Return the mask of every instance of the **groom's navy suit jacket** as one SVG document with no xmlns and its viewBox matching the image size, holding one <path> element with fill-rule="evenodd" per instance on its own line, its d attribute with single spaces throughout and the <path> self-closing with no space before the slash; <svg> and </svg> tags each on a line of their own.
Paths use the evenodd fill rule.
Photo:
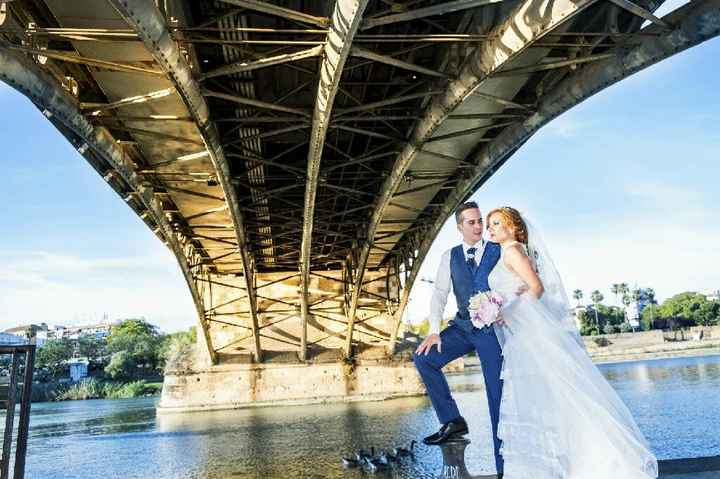
<svg viewBox="0 0 720 479">
<path fill-rule="evenodd" d="M 442 368 L 451 361 L 467 354 L 474 349 L 477 353 L 481 362 L 493 434 L 494 457 L 497 471 L 502 472 L 504 468 L 503 458 L 500 452 L 501 442 L 498 436 L 499 411 L 502 394 L 502 383 L 501 378 L 502 360 L 501 349 L 493 327 L 474 328 L 469 318 L 468 303 L 473 294 L 489 290 L 488 276 L 497 263 L 501 255 L 500 247 L 497 243 L 487 242 L 481 260 L 474 270 L 466 262 L 462 244 L 451 249 L 450 266 L 452 286 L 456 299 L 458 311 L 450 326 L 441 332 L 442 348 L 431 348 L 428 354 L 414 354 L 414 362 L 424 382 L 440 423 L 445 424 L 460 416 L 460 412 L 452 396 Z"/>
<path fill-rule="evenodd" d="M 471 331 L 473 327 L 469 317 L 468 304 L 470 299 L 475 293 L 489 291 L 488 276 L 499 260 L 502 251 L 498 243 L 487 242 L 480 262 L 473 273 L 465 258 L 462 245 L 459 245 L 451 249 L 450 266 L 452 285 L 456 300 L 458 311 L 450 324 L 455 324 L 467 332 Z"/>
</svg>

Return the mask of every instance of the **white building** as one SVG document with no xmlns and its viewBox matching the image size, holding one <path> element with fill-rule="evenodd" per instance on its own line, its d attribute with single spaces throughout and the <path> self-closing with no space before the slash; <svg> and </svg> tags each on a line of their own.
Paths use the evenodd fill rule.
<svg viewBox="0 0 720 479">
<path fill-rule="evenodd" d="M 75 382 L 88 376 L 88 369 L 89 361 L 85 358 L 75 358 L 68 361 L 69 371 L 71 380 Z"/>
<path fill-rule="evenodd" d="M 9 333 L 4 332 L 0 332 L 0 345 L 4 346 L 28 344 L 28 341 L 25 337 Z"/>
<path fill-rule="evenodd" d="M 56 325 L 50 326 L 45 330 L 37 331 L 36 335 L 38 347 L 42 347 L 43 342 L 53 339 L 62 339 L 77 340 L 83 337 L 90 336 L 100 340 L 105 339 L 109 336 L 112 327 L 120 323 L 120 321 L 106 322 L 82 325 Z"/>
</svg>

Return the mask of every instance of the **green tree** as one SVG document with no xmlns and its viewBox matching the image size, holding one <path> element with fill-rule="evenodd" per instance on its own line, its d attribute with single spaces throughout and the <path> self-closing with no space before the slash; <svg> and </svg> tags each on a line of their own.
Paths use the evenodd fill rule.
<svg viewBox="0 0 720 479">
<path fill-rule="evenodd" d="M 599 321 L 599 325 L 610 324 L 615 326 L 619 326 L 623 321 L 621 314 L 620 308 L 616 306 L 607 306 L 602 304 L 598 304 L 596 308 Z"/>
<path fill-rule="evenodd" d="M 132 354 L 127 351 L 124 350 L 117 352 L 112 354 L 109 364 L 106 366 L 105 371 L 112 379 L 119 380 L 128 380 L 134 378 L 137 374 L 137 365 L 132 356 Z"/>
<path fill-rule="evenodd" d="M 643 330 L 650 330 L 658 328 L 659 324 L 656 324 L 656 319 L 659 315 L 659 306 L 656 304 L 648 304 L 643 310 L 641 314 L 641 321 Z"/>
<path fill-rule="evenodd" d="M 613 283 L 611 286 L 611 292 L 615 295 L 616 305 L 620 306 L 620 301 L 619 297 L 622 293 L 622 287 L 621 283 Z"/>
<path fill-rule="evenodd" d="M 720 302 L 707 300 L 705 295 L 694 292 L 684 292 L 676 295 L 666 300 L 660 307 L 658 312 L 664 327 L 704 325 L 715 325 L 719 323 L 720 319 Z"/>
<path fill-rule="evenodd" d="M 68 367 L 66 362 L 73 357 L 74 348 L 72 342 L 66 339 L 52 339 L 45 342 L 42 348 L 37 349 L 36 369 L 46 369 L 52 377 L 57 378 L 64 374 Z"/>
<path fill-rule="evenodd" d="M 629 306 L 633 301 L 632 294 L 626 291 L 623 295 L 622 302 L 624 306 L 625 307 L 623 311 L 622 316 L 624 319 L 624 321 L 622 321 L 622 324 L 626 324 L 630 327 L 631 328 L 629 329 L 634 331 L 630 325 L 629 320 L 626 313 L 627 313 L 627 309 Z"/>
<path fill-rule="evenodd" d="M 160 365 L 160 358 L 159 354 L 162 343 L 162 337 L 155 326 L 142 319 L 130 319 L 124 321 L 117 326 L 113 327 L 107 341 L 107 353 L 114 354 L 124 351 L 128 353 L 137 367 L 152 370 L 156 370 Z"/>
<path fill-rule="evenodd" d="M 80 356 L 86 357 L 91 364 L 99 364 L 103 362 L 107 354 L 106 349 L 106 342 L 93 336 L 87 335 L 79 338 L 78 343 L 78 349 Z"/>
<path fill-rule="evenodd" d="M 599 304 L 603 301 L 604 297 L 600 291 L 598 290 L 594 290 L 591 294 L 591 301 L 593 302 L 595 313 L 596 326 L 599 330 L 598 310 Z"/>
<path fill-rule="evenodd" d="M 573 291 L 573 297 L 577 302 L 577 306 L 580 306 L 580 301 L 581 301 L 583 297 L 583 293 L 582 290 L 578 289 L 577 289 Z"/>
<path fill-rule="evenodd" d="M 164 369 L 180 369 L 189 364 L 192 354 L 193 348 L 197 339 L 196 327 L 194 326 L 185 331 L 164 335 L 160 352 L 161 364 Z"/>
<path fill-rule="evenodd" d="M 582 310 L 578 312 L 578 317 L 580 324 L 580 331 L 581 335 L 586 336 L 591 336 L 598 335 L 599 331 L 593 319 L 588 310 Z"/>
<path fill-rule="evenodd" d="M 606 334 L 613 334 L 618 332 L 618 327 L 612 324 L 609 323 L 604 325 L 603 329 L 603 333 Z"/>
</svg>

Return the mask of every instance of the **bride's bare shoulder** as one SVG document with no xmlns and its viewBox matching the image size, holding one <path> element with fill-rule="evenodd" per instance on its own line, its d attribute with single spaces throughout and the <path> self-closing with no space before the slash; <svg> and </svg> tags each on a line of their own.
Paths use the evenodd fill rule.
<svg viewBox="0 0 720 479">
<path fill-rule="evenodd" d="M 503 255 L 506 262 L 511 264 L 516 261 L 520 260 L 523 258 L 528 258 L 524 246 L 518 242 L 514 243 L 510 244 L 503 247 Z"/>
</svg>

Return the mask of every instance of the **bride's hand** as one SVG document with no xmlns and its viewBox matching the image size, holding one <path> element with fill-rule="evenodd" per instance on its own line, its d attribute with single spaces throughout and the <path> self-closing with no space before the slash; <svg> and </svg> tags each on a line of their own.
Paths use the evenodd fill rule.
<svg viewBox="0 0 720 479">
<path fill-rule="evenodd" d="M 506 325 L 502 312 L 502 310 L 501 309 L 498 313 L 496 321 L 496 324 L 502 326 Z"/>
<path fill-rule="evenodd" d="M 436 345 L 438 353 L 441 352 L 441 340 L 440 335 L 436 334 L 429 334 L 418 347 L 415 352 L 415 354 L 423 354 L 427 355 L 431 350 L 433 345 Z"/>
</svg>

